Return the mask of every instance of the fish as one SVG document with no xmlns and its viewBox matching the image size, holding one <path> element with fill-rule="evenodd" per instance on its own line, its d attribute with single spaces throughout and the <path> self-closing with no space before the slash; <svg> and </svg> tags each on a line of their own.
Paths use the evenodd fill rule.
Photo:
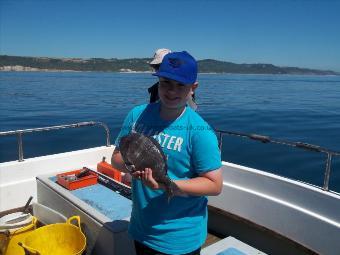
<svg viewBox="0 0 340 255">
<path fill-rule="evenodd" d="M 167 158 L 158 142 L 152 137 L 141 134 L 136 132 L 133 132 L 120 138 L 119 148 L 121 155 L 126 167 L 130 173 L 132 173 L 138 170 L 142 171 L 146 168 L 151 168 L 153 178 L 159 183 L 164 184 L 168 198 L 168 202 L 173 197 L 174 193 L 174 184 L 169 177 L 167 173 L 168 170 L 167 165 Z"/>
</svg>

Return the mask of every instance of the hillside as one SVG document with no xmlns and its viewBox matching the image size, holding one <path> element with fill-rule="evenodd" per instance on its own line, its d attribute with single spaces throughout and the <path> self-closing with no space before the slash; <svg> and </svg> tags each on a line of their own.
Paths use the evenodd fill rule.
<svg viewBox="0 0 340 255">
<path fill-rule="evenodd" d="M 136 58 L 124 59 L 110 58 L 112 59 L 96 58 L 85 59 L 77 58 L 59 58 L 37 57 L 28 57 L 14 56 L 0 55 L 0 71 L 47 71 L 51 70 L 58 71 L 92 71 L 115 72 L 145 72 L 152 71 L 148 64 L 152 60 L 149 58 Z M 198 60 L 199 73 L 224 73 L 247 74 L 305 74 L 328 75 L 336 75 L 339 73 L 327 70 L 320 70 L 292 67 L 280 67 L 270 64 L 238 64 L 210 59 Z"/>
</svg>

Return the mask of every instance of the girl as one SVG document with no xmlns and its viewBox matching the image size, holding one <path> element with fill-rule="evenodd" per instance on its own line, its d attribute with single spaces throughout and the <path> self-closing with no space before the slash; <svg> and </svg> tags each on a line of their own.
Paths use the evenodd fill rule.
<svg viewBox="0 0 340 255">
<path fill-rule="evenodd" d="M 125 120 L 121 131 L 116 140 L 116 148 L 112 156 L 112 166 L 124 172 L 127 172 L 118 147 L 120 138 L 133 130 L 155 138 L 159 143 L 167 157 L 168 175 L 176 188 L 174 197 L 169 202 L 164 191 L 164 187 L 155 181 L 152 175 L 152 169 L 138 169 L 133 174 L 132 189 L 133 207 L 129 227 L 129 233 L 135 241 L 136 253 L 140 255 L 145 254 L 200 254 L 200 247 L 205 241 L 207 234 L 207 196 L 220 194 L 222 187 L 221 160 L 216 135 L 207 123 L 193 110 L 187 106 L 187 102 L 197 87 L 197 61 L 186 51 L 169 53 L 165 56 L 159 69 L 154 75 L 159 77 L 159 102 L 135 107 L 130 111 Z"/>
</svg>

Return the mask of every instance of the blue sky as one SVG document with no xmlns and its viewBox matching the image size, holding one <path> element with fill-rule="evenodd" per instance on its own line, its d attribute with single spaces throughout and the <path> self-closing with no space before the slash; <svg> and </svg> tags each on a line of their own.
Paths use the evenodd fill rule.
<svg viewBox="0 0 340 255">
<path fill-rule="evenodd" d="M 197 59 L 209 58 L 239 63 L 269 63 L 281 66 L 295 66 L 340 71 L 340 0 L 281 1 L 277 0 L 247 1 L 217 1 L 181 0 L 176 1 L 148 0 L 144 1 L 86 0 L 0 0 L 0 54 L 23 56 L 80 57 L 84 58 L 95 57 L 110 58 L 151 57 L 155 49 L 164 47 L 176 50 L 187 50 Z"/>
</svg>

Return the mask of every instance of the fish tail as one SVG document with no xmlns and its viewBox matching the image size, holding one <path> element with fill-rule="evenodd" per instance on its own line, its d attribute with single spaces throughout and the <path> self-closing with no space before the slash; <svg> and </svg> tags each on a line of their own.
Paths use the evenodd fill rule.
<svg viewBox="0 0 340 255">
<path fill-rule="evenodd" d="M 174 185 L 175 185 L 170 178 L 167 178 L 165 183 L 165 187 L 168 201 L 169 204 L 171 199 L 174 195 Z"/>
</svg>

